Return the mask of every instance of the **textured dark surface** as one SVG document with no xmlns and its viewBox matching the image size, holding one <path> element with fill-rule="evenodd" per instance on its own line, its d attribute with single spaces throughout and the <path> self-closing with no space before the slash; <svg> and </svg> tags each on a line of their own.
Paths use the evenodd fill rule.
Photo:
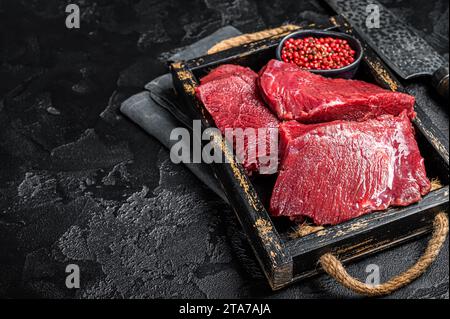
<svg viewBox="0 0 450 319">
<path fill-rule="evenodd" d="M 75 31 L 64 28 L 66 1 L 3 1 L 0 5 L 0 179 L 0 297 L 210 297 L 248 297 L 255 296 L 281 298 L 347 297 L 354 296 L 325 275 L 302 282 L 280 292 L 272 293 L 261 278 L 252 278 L 242 266 L 243 262 L 250 268 L 254 267 L 237 229 L 230 226 L 234 222 L 230 209 L 182 166 L 172 164 L 167 151 L 157 142 L 117 112 L 122 101 L 139 90 L 153 78 L 166 72 L 165 59 L 182 47 L 211 33 L 221 26 L 230 24 L 245 32 L 278 25 L 284 22 L 323 22 L 329 13 L 317 1 L 258 1 L 252 0 L 224 1 L 208 0 L 188 1 L 79 1 L 82 17 L 81 30 Z M 448 59 L 448 1 L 404 1 L 382 1 L 396 14 L 414 27 L 431 45 Z M 352 264 L 349 268 L 354 275 L 364 278 L 366 265 L 378 264 L 382 281 L 411 265 L 421 254 L 426 244 L 425 238 Z M 448 297 L 449 275 L 447 245 L 426 275 L 390 297 L 416 298 Z M 438 126 L 448 137 L 448 114 L 435 98 L 431 89 L 419 81 L 408 86 Z M 71 291 L 65 287 L 65 265 L 76 262 L 81 268 L 81 289 Z"/>
</svg>

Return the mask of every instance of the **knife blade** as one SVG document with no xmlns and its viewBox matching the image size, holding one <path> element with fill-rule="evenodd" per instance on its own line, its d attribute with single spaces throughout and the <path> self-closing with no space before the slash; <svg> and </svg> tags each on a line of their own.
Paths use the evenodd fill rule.
<svg viewBox="0 0 450 319">
<path fill-rule="evenodd" d="M 422 76 L 432 76 L 432 84 L 440 94 L 448 99 L 449 71 L 448 66 L 448 62 L 440 55 L 422 38 L 413 31 L 384 6 L 375 0 L 325 0 L 328 5 L 339 14 L 345 17 L 367 42 L 377 53 L 389 67 L 403 79 L 410 79 Z M 370 22 L 373 17 L 378 18 L 379 22 L 375 24 Z M 376 8 L 378 11 L 375 17 L 370 16 Z"/>
</svg>

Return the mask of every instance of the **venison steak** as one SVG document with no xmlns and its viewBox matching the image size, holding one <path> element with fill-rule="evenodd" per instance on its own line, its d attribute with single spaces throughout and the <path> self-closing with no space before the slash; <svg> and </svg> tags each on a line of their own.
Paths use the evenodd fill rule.
<svg viewBox="0 0 450 319">
<path fill-rule="evenodd" d="M 414 105 L 415 101 L 414 97 L 407 94 L 389 91 L 370 83 L 356 80 L 337 79 L 327 78 L 301 69 L 295 65 L 272 59 L 260 72 L 259 79 L 259 84 L 262 96 L 280 120 L 295 120 L 305 123 L 312 123 L 327 122 L 335 120 L 345 120 L 360 121 L 386 114 L 398 115 L 406 110 L 408 117 L 415 118 Z"/>
<path fill-rule="evenodd" d="M 196 92 L 197 97 L 209 112 L 218 128 L 224 133 L 226 129 L 241 129 L 245 138 L 241 147 L 235 147 L 237 156 L 241 161 L 248 174 L 257 171 L 263 174 L 271 174 L 276 173 L 278 161 L 278 121 L 276 117 L 267 107 L 259 95 L 256 81 L 258 76 L 255 72 L 248 68 L 236 65 L 223 65 L 211 71 L 208 75 L 201 79 L 201 85 L 197 87 Z M 254 129 L 255 134 L 253 139 L 251 134 L 245 135 L 248 129 Z M 236 146 L 235 140 L 232 145 Z M 233 135 L 234 140 L 237 135 Z"/>
<path fill-rule="evenodd" d="M 391 206 L 405 206 L 418 201 L 429 192 L 431 186 L 426 174 L 424 162 L 415 139 L 414 130 L 406 112 L 399 116 L 385 115 L 378 118 L 360 122 L 337 121 L 326 123 L 305 125 L 293 120 L 280 124 L 281 147 L 283 154 L 280 172 L 271 196 L 270 211 L 275 216 L 288 216 L 293 219 L 309 217 L 318 225 L 333 225 L 373 211 L 384 210 Z"/>
</svg>

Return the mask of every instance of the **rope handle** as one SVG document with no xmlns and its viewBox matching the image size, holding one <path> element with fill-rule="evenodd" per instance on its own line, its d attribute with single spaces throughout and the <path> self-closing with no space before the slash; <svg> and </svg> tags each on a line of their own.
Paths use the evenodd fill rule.
<svg viewBox="0 0 450 319">
<path fill-rule="evenodd" d="M 394 277 L 382 284 L 374 286 L 362 282 L 354 278 L 348 273 L 339 259 L 329 252 L 320 257 L 320 263 L 325 272 L 327 273 L 345 287 L 359 294 L 370 296 L 378 296 L 387 295 L 412 282 L 425 272 L 434 261 L 438 255 L 446 239 L 449 229 L 449 222 L 446 212 L 440 212 L 435 217 L 433 224 L 434 228 L 432 236 L 424 253 L 413 266 L 401 274 Z"/>
<path fill-rule="evenodd" d="M 232 48 L 238 46 L 248 43 L 258 41 L 267 38 L 284 35 L 299 29 L 299 26 L 290 24 L 272 29 L 265 30 L 253 33 L 245 34 L 224 40 L 218 43 L 209 49 L 207 53 L 212 54 Z"/>
</svg>

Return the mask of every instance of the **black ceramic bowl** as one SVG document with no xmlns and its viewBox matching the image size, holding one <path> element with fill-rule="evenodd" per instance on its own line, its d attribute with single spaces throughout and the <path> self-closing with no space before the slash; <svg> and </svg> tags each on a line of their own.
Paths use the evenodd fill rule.
<svg viewBox="0 0 450 319">
<path fill-rule="evenodd" d="M 345 33 L 331 31 L 311 30 L 302 30 L 290 34 L 283 38 L 279 44 L 277 49 L 276 54 L 277 59 L 281 61 L 281 52 L 285 42 L 289 39 L 292 38 L 296 39 L 300 38 L 313 37 L 319 38 L 326 37 L 330 37 L 340 39 L 345 39 L 353 50 L 355 51 L 355 61 L 352 63 L 342 68 L 337 69 L 325 70 L 320 70 L 308 69 L 308 71 L 325 76 L 330 77 L 336 77 L 349 79 L 354 77 L 358 69 L 363 56 L 363 49 L 360 41 L 353 37 Z"/>
</svg>

